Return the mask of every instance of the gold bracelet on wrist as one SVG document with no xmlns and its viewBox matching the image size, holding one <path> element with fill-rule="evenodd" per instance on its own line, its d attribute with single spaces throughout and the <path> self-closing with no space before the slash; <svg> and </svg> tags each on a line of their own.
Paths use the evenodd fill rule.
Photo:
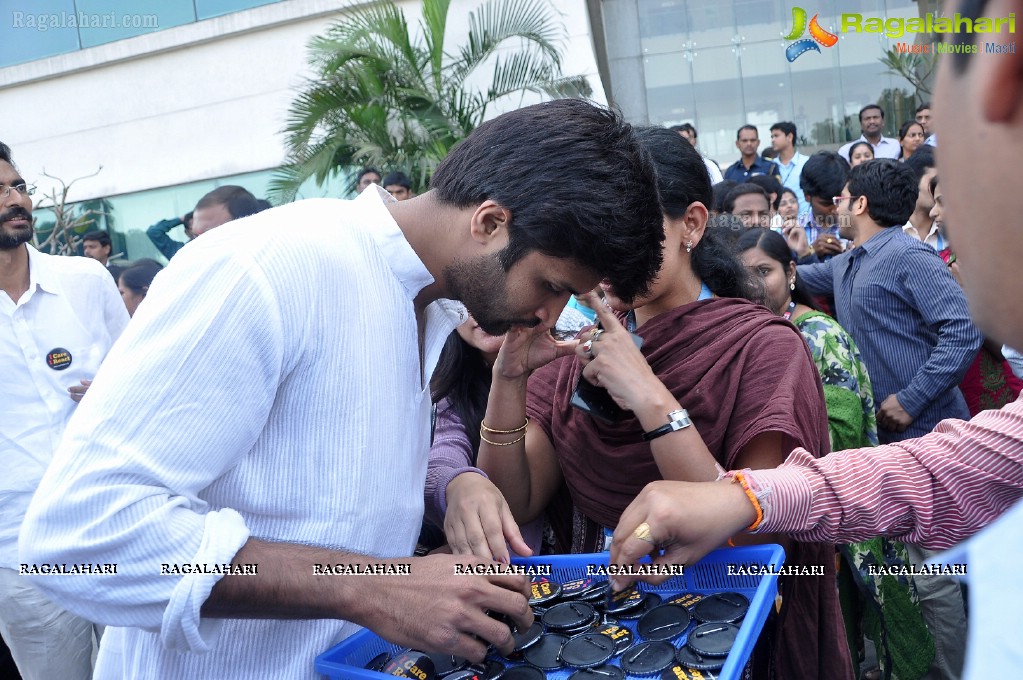
<svg viewBox="0 0 1023 680">
<path fill-rule="evenodd" d="M 526 436 L 525 432 L 513 441 L 503 443 L 499 443 L 486 438 L 481 429 L 480 437 L 482 441 L 495 446 L 508 446 L 519 443 L 524 440 Z"/>
<path fill-rule="evenodd" d="M 508 430 L 496 429 L 487 426 L 481 419 L 481 425 L 480 427 L 481 433 L 485 431 L 494 434 L 510 434 L 525 431 L 528 423 L 528 419 L 525 419 L 523 425 L 517 428 Z"/>
</svg>

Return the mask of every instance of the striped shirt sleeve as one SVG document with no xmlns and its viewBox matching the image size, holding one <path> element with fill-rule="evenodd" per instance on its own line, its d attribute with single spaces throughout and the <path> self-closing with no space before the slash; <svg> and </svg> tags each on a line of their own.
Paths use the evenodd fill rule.
<svg viewBox="0 0 1023 680">
<path fill-rule="evenodd" d="M 763 507 L 764 519 L 757 531 L 787 533 L 799 541 L 853 542 L 884 534 L 932 549 L 945 549 L 974 534 L 1011 507 L 1023 494 L 1023 399 L 996 411 L 985 411 L 968 422 L 952 419 L 942 421 L 933 432 L 923 437 L 880 447 L 842 451 L 817 459 L 797 448 L 780 468 L 744 472 Z"/>
</svg>

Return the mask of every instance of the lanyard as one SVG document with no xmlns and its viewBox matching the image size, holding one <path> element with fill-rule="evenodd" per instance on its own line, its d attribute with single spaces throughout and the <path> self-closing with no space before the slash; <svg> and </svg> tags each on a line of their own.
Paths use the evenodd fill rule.
<svg viewBox="0 0 1023 680">
<path fill-rule="evenodd" d="M 783 315 L 786 320 L 790 320 L 796 306 L 796 304 L 794 301 L 790 301 L 787 310 Z"/>
</svg>

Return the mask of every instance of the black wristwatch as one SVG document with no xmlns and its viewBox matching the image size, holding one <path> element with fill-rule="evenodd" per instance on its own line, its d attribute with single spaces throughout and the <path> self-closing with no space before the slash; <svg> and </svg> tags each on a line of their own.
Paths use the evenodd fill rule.
<svg viewBox="0 0 1023 680">
<path fill-rule="evenodd" d="M 687 412 L 683 407 L 668 414 L 668 423 L 643 434 L 643 441 L 651 441 L 661 436 L 689 427 L 692 423 Z"/>
</svg>

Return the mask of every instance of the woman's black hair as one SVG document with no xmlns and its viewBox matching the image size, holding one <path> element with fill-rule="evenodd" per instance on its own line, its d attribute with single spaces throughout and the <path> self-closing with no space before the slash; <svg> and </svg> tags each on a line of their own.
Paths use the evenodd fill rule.
<svg viewBox="0 0 1023 680">
<path fill-rule="evenodd" d="M 786 192 L 790 194 L 795 198 L 798 204 L 799 197 L 794 190 L 789 187 L 783 187 L 783 188 L 778 197 L 778 202 L 780 206 L 780 201 Z"/>
<path fill-rule="evenodd" d="M 923 125 L 915 120 L 908 120 L 901 125 L 898 132 L 898 139 L 900 143 L 900 149 L 899 158 L 902 158 L 904 152 L 901 146 L 901 142 L 907 135 L 910 128 L 915 125 L 920 127 L 922 132 L 926 135 Z"/>
<path fill-rule="evenodd" d="M 456 329 L 447 338 L 430 383 L 432 400 L 436 404 L 446 397 L 464 426 L 472 448 L 472 465 L 475 465 L 480 444 L 480 426 L 485 413 L 492 380 L 492 371 L 480 351 L 463 340 Z"/>
<path fill-rule="evenodd" d="M 853 143 L 849 149 L 849 161 L 851 165 L 853 154 L 858 147 L 864 145 L 868 146 L 871 150 L 871 154 L 872 158 L 876 156 L 873 147 L 869 142 L 861 140 Z"/>
<path fill-rule="evenodd" d="M 163 267 L 160 263 L 154 260 L 146 258 L 136 262 L 121 271 L 118 279 L 123 286 L 131 290 L 134 294 L 145 296 L 152 282 L 156 275 Z"/>
<path fill-rule="evenodd" d="M 683 138 L 673 131 L 659 127 L 637 128 L 639 141 L 651 155 L 657 175 L 658 193 L 662 212 L 673 219 L 683 217 L 691 203 L 699 202 L 706 206 L 711 205 L 713 194 L 706 167 L 700 154 Z M 704 229 L 704 235 L 692 251 L 691 258 L 692 268 L 713 293 L 721 297 L 753 299 L 757 296 L 757 287 L 744 267 L 732 251 L 719 229 Z"/>
<path fill-rule="evenodd" d="M 738 254 L 754 248 L 758 248 L 771 258 L 778 262 L 787 273 L 789 265 L 797 259 L 783 236 L 772 230 L 760 228 L 754 228 L 748 230 L 740 236 L 735 247 Z M 795 273 L 795 288 L 791 293 L 792 300 L 799 304 L 804 305 L 812 309 L 819 310 L 818 306 L 797 273 Z"/>
<path fill-rule="evenodd" d="M 724 201 L 729 192 L 739 184 L 734 180 L 723 180 L 712 186 L 712 203 L 706 207 L 714 214 L 721 214 L 725 212 L 723 207 Z"/>
</svg>

